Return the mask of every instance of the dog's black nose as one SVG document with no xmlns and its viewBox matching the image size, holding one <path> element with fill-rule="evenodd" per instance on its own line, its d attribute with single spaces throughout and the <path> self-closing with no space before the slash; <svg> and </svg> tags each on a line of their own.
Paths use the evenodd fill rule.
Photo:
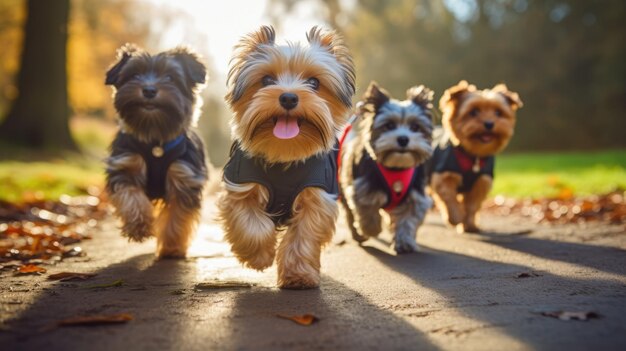
<svg viewBox="0 0 626 351">
<path fill-rule="evenodd" d="M 494 125 L 494 122 L 490 121 L 486 121 L 485 123 L 484 121 L 484 125 L 487 130 L 489 130 L 493 129 Z"/>
<path fill-rule="evenodd" d="M 397 139 L 398 144 L 402 147 L 403 147 L 407 146 L 409 142 L 409 138 L 406 136 L 399 136 Z"/>
<path fill-rule="evenodd" d="M 146 86 L 148 87 L 143 87 L 142 92 L 143 92 L 143 96 L 149 99 L 154 98 L 157 94 L 157 88 L 153 86 Z"/>
<path fill-rule="evenodd" d="M 296 107 L 298 103 L 298 97 L 296 94 L 292 93 L 284 93 L 280 95 L 279 100 L 281 106 L 288 110 L 292 109 Z"/>
</svg>

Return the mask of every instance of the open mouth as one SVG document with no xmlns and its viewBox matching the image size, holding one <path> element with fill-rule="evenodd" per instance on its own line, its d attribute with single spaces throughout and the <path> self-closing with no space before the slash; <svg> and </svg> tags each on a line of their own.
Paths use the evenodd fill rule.
<svg viewBox="0 0 626 351">
<path fill-rule="evenodd" d="M 277 138 L 282 139 L 290 139 L 296 137 L 300 132 L 300 126 L 302 123 L 302 118 L 295 117 L 287 115 L 276 117 L 272 118 L 274 123 L 273 133 Z"/>
<path fill-rule="evenodd" d="M 142 108 L 149 111 L 153 110 L 157 108 L 156 105 L 152 104 L 146 104 L 142 105 Z"/>
<path fill-rule="evenodd" d="M 492 142 L 496 139 L 496 135 L 494 133 L 488 132 L 486 132 L 484 133 L 475 134 L 472 138 L 484 144 L 487 144 Z"/>
</svg>

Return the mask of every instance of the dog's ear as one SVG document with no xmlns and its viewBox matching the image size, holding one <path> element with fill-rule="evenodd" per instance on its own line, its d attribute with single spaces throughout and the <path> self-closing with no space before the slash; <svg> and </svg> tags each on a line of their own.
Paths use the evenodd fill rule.
<svg viewBox="0 0 626 351">
<path fill-rule="evenodd" d="M 411 101 L 425 110 L 431 110 L 433 107 L 433 103 L 434 92 L 428 88 L 423 85 L 418 85 L 420 86 L 415 86 L 408 89 L 406 93 L 407 95 L 407 99 Z"/>
<path fill-rule="evenodd" d="M 363 109 L 368 112 L 374 113 L 375 115 L 379 108 L 390 100 L 390 94 L 384 89 L 378 86 L 377 82 L 371 81 L 364 95 L 364 102 Z"/>
<path fill-rule="evenodd" d="M 337 92 L 341 98 L 342 102 L 349 107 L 352 105 L 351 100 L 355 92 L 356 75 L 353 61 L 348 49 L 342 38 L 337 32 L 324 29 L 315 25 L 309 31 L 306 36 L 308 43 L 313 46 L 316 45 L 327 50 L 332 54 L 340 65 L 343 77 L 343 83 L 341 87 Z"/>
<path fill-rule="evenodd" d="M 446 110 L 449 104 L 455 105 L 468 93 L 476 91 L 476 86 L 469 84 L 467 81 L 463 80 L 456 85 L 447 89 L 444 93 L 439 102 L 439 107 L 442 112 Z"/>
<path fill-rule="evenodd" d="M 523 107 L 523 103 L 519 97 L 518 93 L 514 92 L 508 90 L 507 86 L 504 84 L 497 84 L 492 90 L 502 95 L 510 106 L 513 111 L 517 110 L 519 108 Z"/>
<path fill-rule="evenodd" d="M 181 63 L 183 67 L 188 78 L 195 84 L 205 84 L 207 77 L 207 71 L 206 67 L 203 63 L 199 55 L 194 52 L 190 49 L 185 47 L 177 47 L 169 52 L 175 59 Z"/>
<path fill-rule="evenodd" d="M 244 37 L 243 36 L 234 48 L 233 56 L 230 62 L 230 66 L 227 78 L 227 83 L 229 90 L 225 98 L 228 103 L 232 104 L 238 101 L 243 95 L 245 90 L 249 83 L 245 77 L 241 77 L 249 57 L 263 45 L 271 46 L 275 44 L 275 29 L 271 26 L 261 26 L 257 31 L 250 33 Z"/>
<path fill-rule="evenodd" d="M 117 50 L 117 62 L 112 65 L 108 70 L 106 74 L 105 85 L 114 85 L 118 82 L 119 75 L 122 69 L 131 57 L 141 52 L 140 48 L 134 44 L 127 43 L 121 47 Z"/>
</svg>

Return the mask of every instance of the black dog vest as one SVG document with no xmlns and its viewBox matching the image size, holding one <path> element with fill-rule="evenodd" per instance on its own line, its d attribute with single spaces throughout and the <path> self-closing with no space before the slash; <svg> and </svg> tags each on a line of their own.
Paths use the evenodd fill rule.
<svg viewBox="0 0 626 351">
<path fill-rule="evenodd" d="M 488 175 L 493 178 L 494 174 L 495 156 L 490 156 L 481 158 L 468 153 L 460 146 L 455 147 L 449 141 L 443 144 L 438 144 L 435 149 L 431 161 L 432 173 L 452 172 L 457 173 L 462 175 L 462 182 L 457 191 L 461 193 L 466 193 L 470 191 L 478 178 L 482 175 Z"/>
<path fill-rule="evenodd" d="M 144 190 L 146 194 L 151 200 L 164 198 L 167 172 L 168 168 L 174 161 L 181 160 L 185 161 L 194 166 L 202 169 L 202 161 L 193 155 L 203 155 L 203 151 L 196 150 L 198 148 L 186 133 L 169 142 L 162 145 L 155 143 L 145 143 L 126 133 L 119 132 L 116 137 L 112 145 L 112 156 L 117 156 L 124 153 L 136 153 L 141 155 L 146 164 L 146 182 Z"/>
<path fill-rule="evenodd" d="M 230 158 L 224 169 L 224 178 L 233 183 L 239 184 L 246 183 L 259 183 L 269 190 L 269 201 L 265 210 L 271 215 L 276 225 L 283 225 L 292 215 L 291 210 L 296 197 L 305 187 L 318 187 L 324 189 L 328 194 L 338 195 L 338 185 L 336 177 L 337 167 L 336 161 L 337 153 L 333 151 L 308 158 L 306 160 L 288 165 L 281 163 L 268 164 L 261 157 L 251 157 L 241 150 L 238 143 L 234 143 L 231 149 Z"/>
<path fill-rule="evenodd" d="M 354 179 L 365 177 L 372 188 L 377 189 L 384 190 L 387 195 L 388 201 L 383 207 L 387 212 L 403 202 L 411 189 L 417 190 L 420 194 L 424 195 L 424 190 L 426 182 L 425 168 L 421 165 L 413 169 L 413 174 L 408 185 L 404 184 L 401 197 L 399 189 L 391 189 L 394 187 L 383 173 L 376 161 L 372 159 L 367 150 L 363 149 L 361 158 L 358 163 L 353 164 L 353 175 Z M 385 168 L 385 173 L 392 172 L 405 172 L 408 170 L 398 170 Z"/>
</svg>

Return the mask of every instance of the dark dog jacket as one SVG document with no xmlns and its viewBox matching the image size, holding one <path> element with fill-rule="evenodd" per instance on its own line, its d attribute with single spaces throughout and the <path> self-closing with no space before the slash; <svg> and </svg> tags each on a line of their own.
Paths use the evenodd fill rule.
<svg viewBox="0 0 626 351">
<path fill-rule="evenodd" d="M 296 162 L 292 164 L 278 163 L 269 164 L 259 157 L 251 157 L 242 150 L 237 142 L 231 147 L 230 158 L 224 169 L 224 179 L 236 184 L 249 183 L 258 183 L 267 188 L 269 193 L 269 201 L 265 210 L 271 215 L 276 225 L 283 225 L 292 215 L 291 210 L 296 197 L 305 187 L 318 187 L 324 189 L 328 194 L 338 195 L 338 185 L 336 177 L 337 167 L 337 152 L 333 151 L 311 157 L 301 162 Z"/>
<path fill-rule="evenodd" d="M 442 144 L 437 144 L 431 160 L 431 173 L 454 172 L 462 175 L 462 182 L 457 191 L 461 193 L 466 193 L 470 191 L 478 178 L 482 175 L 488 175 L 493 178 L 494 174 L 495 156 L 490 156 L 481 158 L 470 154 L 460 146 L 454 146 L 448 141 Z"/>
<path fill-rule="evenodd" d="M 136 153 L 141 155 L 145 162 L 147 170 L 146 175 L 147 178 L 144 190 L 146 194 L 151 200 L 164 198 L 167 172 L 170 165 L 175 161 L 182 160 L 199 169 L 205 168 L 203 158 L 204 152 L 198 142 L 194 142 L 195 135 L 191 135 L 183 134 L 171 141 L 161 145 L 158 143 L 145 143 L 126 133 L 120 132 L 119 131 L 112 145 L 112 156 L 118 156 L 124 153 Z M 113 176 L 117 172 L 124 172 L 122 171 L 109 171 L 109 176 Z M 157 156 L 160 154 L 158 148 L 162 149 L 162 156 Z"/>
</svg>

